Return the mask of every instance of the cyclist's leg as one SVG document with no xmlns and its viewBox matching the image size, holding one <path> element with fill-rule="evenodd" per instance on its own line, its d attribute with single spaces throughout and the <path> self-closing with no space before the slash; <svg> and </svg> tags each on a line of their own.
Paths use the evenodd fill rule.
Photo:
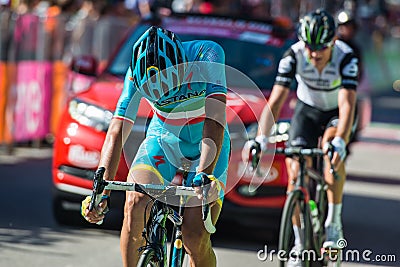
<svg viewBox="0 0 400 267">
<path fill-rule="evenodd" d="M 328 202 L 336 204 L 342 202 L 343 191 L 343 187 L 346 179 L 346 175 L 345 164 L 344 162 L 340 165 L 336 172 L 339 178 L 337 181 L 329 171 L 330 165 L 328 160 L 325 165 L 326 166 L 325 173 L 325 178 L 328 184 Z M 335 137 L 338 123 L 338 114 L 332 114 L 332 116 L 327 124 L 322 140 L 322 145 L 330 141 Z M 353 121 L 353 126 L 351 131 L 350 136 L 353 136 L 356 130 L 356 124 L 358 123 L 357 114 L 355 114 L 355 118 Z"/>
<path fill-rule="evenodd" d="M 287 145 L 290 147 L 299 147 L 312 148 L 318 146 L 318 138 L 322 135 L 321 124 L 319 119 L 320 111 L 317 110 L 298 100 L 293 116 L 291 120 L 291 124 L 289 132 L 289 139 Z M 289 177 L 288 178 L 288 186 L 287 191 L 289 192 L 293 190 L 296 180 L 299 169 L 299 164 L 297 160 L 288 158 L 286 160 L 286 165 Z M 307 163 L 308 166 L 311 166 L 312 161 L 310 159 Z"/>
<path fill-rule="evenodd" d="M 337 181 L 330 172 L 330 165 L 328 159 L 326 159 L 325 169 L 324 173 L 325 179 L 328 185 L 328 189 L 327 193 L 328 203 L 333 203 L 335 204 L 342 203 L 343 188 L 346 177 L 345 166 L 344 162 L 341 164 L 335 173 L 340 177 Z M 322 140 L 322 144 L 331 141 L 335 137 L 336 131 L 336 127 L 332 126 L 326 129 Z"/>
<path fill-rule="evenodd" d="M 317 110 L 307 105 L 299 100 L 297 103 L 294 114 L 291 120 L 291 125 L 289 133 L 289 137 L 288 146 L 294 147 L 297 146 L 312 148 L 317 146 L 318 142 L 318 138 L 322 135 L 320 120 L 320 111 Z M 295 159 L 287 158 L 285 159 L 288 175 L 288 183 L 287 192 L 291 192 L 294 188 L 299 170 L 299 162 Z M 295 238 L 295 244 L 299 246 L 303 243 L 304 238 L 303 233 L 299 228 L 300 224 L 299 207 L 296 207 L 295 214 L 293 217 L 293 230 Z M 311 166 L 312 162 L 310 158 L 307 162 L 307 166 Z"/>
<path fill-rule="evenodd" d="M 168 157 L 165 155 L 165 151 L 161 146 L 160 138 L 155 136 L 148 136 L 141 145 L 132 164 L 127 180 L 131 182 L 144 183 L 153 183 L 157 184 L 164 183 L 164 179 L 171 181 L 176 171 L 176 167 L 168 161 Z M 138 251 L 139 247 L 143 246 L 143 239 L 141 233 L 144 227 L 144 213 L 145 207 L 148 202 L 149 198 L 141 193 L 133 192 L 127 192 L 124 210 L 124 218 L 121 233 L 120 243 L 123 266 L 136 266 L 139 255 Z"/>
<path fill-rule="evenodd" d="M 345 163 L 344 162 L 338 167 L 336 173 L 339 179 L 335 179 L 329 170 L 331 166 L 327 158 L 326 160 L 324 176 L 326 181 L 328 185 L 327 195 L 328 201 L 328 210 L 327 217 L 325 222 L 325 226 L 327 235 L 327 239 L 323 246 L 326 247 L 332 247 L 337 248 L 338 246 L 337 241 L 343 238 L 341 215 L 342 206 L 343 190 L 346 177 Z M 330 120 L 325 131 L 322 141 L 322 145 L 327 142 L 331 141 L 335 137 L 337 128 L 338 120 L 338 116 L 333 116 Z M 356 129 L 355 124 L 352 129 L 351 135 L 353 135 Z M 352 121 L 356 124 L 357 120 Z"/>
<path fill-rule="evenodd" d="M 196 198 L 192 198 L 189 200 L 191 207 L 185 208 L 184 217 L 184 222 L 182 226 L 182 230 L 185 249 L 190 258 L 192 266 L 216 266 L 216 257 L 214 252 L 212 248 L 210 237 L 211 234 L 206 231 L 203 223 L 202 218 L 201 201 Z M 211 215 L 215 224 L 221 210 L 221 202 L 214 204 L 211 208 Z"/>
<path fill-rule="evenodd" d="M 211 244 L 210 235 L 205 229 L 201 216 L 202 216 L 201 209 L 201 201 L 196 198 L 191 198 L 186 208 L 185 207 L 184 219 L 182 227 L 183 237 L 185 248 L 191 260 L 192 266 L 216 266 L 216 258 Z M 224 142 L 216 166 L 214 170 L 214 174 L 221 186 L 221 190 L 219 193 L 219 198 L 213 204 L 211 208 L 211 214 L 214 225 L 216 223 L 221 210 L 224 194 L 224 190 L 226 185 L 230 148 L 230 141 L 227 132 L 225 133 Z M 187 183 L 190 184 L 194 176 L 192 172 L 188 178 Z"/>
</svg>

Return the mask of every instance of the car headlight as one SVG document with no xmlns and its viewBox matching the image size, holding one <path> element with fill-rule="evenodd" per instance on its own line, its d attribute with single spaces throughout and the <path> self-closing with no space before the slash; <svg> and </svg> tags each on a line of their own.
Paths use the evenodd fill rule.
<svg viewBox="0 0 400 267">
<path fill-rule="evenodd" d="M 289 140 L 289 134 L 290 124 L 289 122 L 281 121 L 282 122 L 278 122 L 272 127 L 271 132 L 269 139 L 269 142 L 272 143 L 285 142 Z"/>
<path fill-rule="evenodd" d="M 290 128 L 290 122 L 282 121 L 280 121 L 273 125 L 272 129 L 268 139 L 270 143 L 272 143 L 283 142 L 288 141 L 289 137 L 288 133 Z M 246 127 L 246 137 L 244 138 L 253 139 L 256 137 L 258 129 L 258 125 L 257 123 L 253 123 Z"/>
<path fill-rule="evenodd" d="M 107 131 L 113 115 L 111 111 L 103 109 L 97 106 L 88 103 L 79 99 L 73 99 L 69 104 L 69 113 L 71 117 L 82 125 L 88 126 L 94 128 L 99 131 Z"/>
</svg>

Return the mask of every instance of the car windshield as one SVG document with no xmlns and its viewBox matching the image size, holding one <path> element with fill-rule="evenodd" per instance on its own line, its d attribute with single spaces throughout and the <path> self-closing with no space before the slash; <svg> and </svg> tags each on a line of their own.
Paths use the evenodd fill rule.
<svg viewBox="0 0 400 267">
<path fill-rule="evenodd" d="M 271 89 L 273 85 L 279 61 L 285 51 L 291 43 L 287 42 L 284 47 L 277 47 L 264 44 L 213 36 L 180 34 L 178 33 L 182 41 L 197 40 L 205 39 L 214 41 L 220 44 L 224 49 L 226 56 L 226 65 L 246 74 L 260 89 Z M 149 26 L 143 25 L 137 28 L 131 36 L 127 40 L 120 49 L 118 53 L 109 66 L 107 71 L 115 75 L 124 76 L 129 65 L 132 53 L 132 47 L 134 43 L 139 37 Z M 237 79 L 237 77 L 229 77 L 238 72 L 227 71 L 227 82 L 229 87 L 234 86 L 238 87 L 249 85 L 249 81 L 245 80 Z"/>
</svg>

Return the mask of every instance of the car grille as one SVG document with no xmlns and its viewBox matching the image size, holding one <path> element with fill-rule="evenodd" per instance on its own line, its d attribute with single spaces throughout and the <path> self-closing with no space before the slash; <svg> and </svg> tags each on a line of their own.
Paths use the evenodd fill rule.
<svg viewBox="0 0 400 267">
<path fill-rule="evenodd" d="M 61 165 L 59 168 L 60 171 L 70 175 L 78 177 L 89 180 L 92 180 L 94 176 L 95 171 L 93 170 L 84 169 L 65 165 Z"/>
</svg>

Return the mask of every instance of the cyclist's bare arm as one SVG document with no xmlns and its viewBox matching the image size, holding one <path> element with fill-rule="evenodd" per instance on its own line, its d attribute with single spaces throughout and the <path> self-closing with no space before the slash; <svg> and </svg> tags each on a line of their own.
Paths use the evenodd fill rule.
<svg viewBox="0 0 400 267">
<path fill-rule="evenodd" d="M 271 94 L 269 98 L 268 103 L 264 108 L 262 112 L 260 120 L 259 125 L 258 135 L 263 135 L 268 136 L 272 127 L 275 122 L 275 118 L 278 118 L 282 107 L 288 96 L 290 89 L 284 86 L 275 84 L 273 87 Z"/>
<path fill-rule="evenodd" d="M 106 170 L 104 176 L 105 180 L 114 180 L 118 167 L 123 146 L 132 128 L 133 124 L 130 122 L 115 118 L 113 118 L 109 126 L 104 143 L 102 148 L 100 161 L 98 166 L 105 167 Z M 103 210 L 107 207 L 107 203 L 104 199 L 94 210 L 90 211 L 87 209 L 83 212 L 85 216 L 86 220 L 92 223 L 97 223 L 101 222 L 104 218 Z M 110 195 L 110 190 L 106 190 L 102 193 L 105 195 Z"/>
<path fill-rule="evenodd" d="M 116 118 L 113 118 L 109 126 L 104 143 L 102 148 L 100 161 L 99 162 L 99 166 L 105 167 L 106 171 L 104 175 L 104 179 L 109 180 L 113 180 L 115 176 L 117 171 L 123 146 L 127 139 L 131 131 L 133 124 L 129 121 Z M 109 194 L 109 191 L 105 192 L 105 193 Z"/>
<path fill-rule="evenodd" d="M 273 87 L 272 91 L 267 103 L 263 109 L 259 122 L 259 126 L 257 134 L 258 137 L 266 138 L 269 136 L 271 129 L 275 122 L 275 118 L 279 117 L 281 109 L 288 96 L 290 89 L 286 86 L 275 84 Z M 250 156 L 250 152 L 253 148 L 251 144 L 249 144 L 249 140 L 245 145 L 242 150 L 242 160 L 246 163 L 250 161 L 253 165 L 255 164 L 253 156 Z"/>
<path fill-rule="evenodd" d="M 329 141 L 339 138 L 343 144 L 342 146 L 349 142 L 350 133 L 352 128 L 354 117 L 355 108 L 356 102 L 356 91 L 343 88 L 339 92 L 338 96 L 339 118 L 338 124 L 335 132 L 329 133 L 325 137 Z M 331 161 L 335 167 L 336 170 L 338 170 L 343 162 L 344 159 L 341 158 L 339 153 L 335 151 Z"/>
<path fill-rule="evenodd" d="M 348 141 L 353 123 L 355 109 L 356 103 L 356 91 L 343 88 L 339 92 L 338 96 L 339 114 L 339 121 L 336 133 L 336 136 L 342 137 L 347 143 Z"/>
<path fill-rule="evenodd" d="M 203 140 L 201 144 L 201 153 L 198 171 L 203 172 L 207 174 L 212 174 L 220 152 L 222 145 L 224 137 L 224 133 L 226 122 L 226 96 L 219 95 L 217 96 L 211 96 L 206 98 L 205 111 L 206 118 L 205 119 L 203 131 Z"/>
<path fill-rule="evenodd" d="M 205 112 L 206 117 L 205 119 L 203 131 L 203 139 L 201 145 L 201 154 L 198 168 L 198 172 L 203 172 L 210 175 L 212 175 L 221 150 L 224 137 L 224 133 L 226 124 L 226 95 L 217 95 L 215 96 L 206 97 Z M 209 198 L 211 201 L 218 197 L 217 186 L 216 181 L 211 184 L 212 191 L 210 191 Z M 202 193 L 199 189 L 195 190 L 201 195 Z"/>
</svg>

